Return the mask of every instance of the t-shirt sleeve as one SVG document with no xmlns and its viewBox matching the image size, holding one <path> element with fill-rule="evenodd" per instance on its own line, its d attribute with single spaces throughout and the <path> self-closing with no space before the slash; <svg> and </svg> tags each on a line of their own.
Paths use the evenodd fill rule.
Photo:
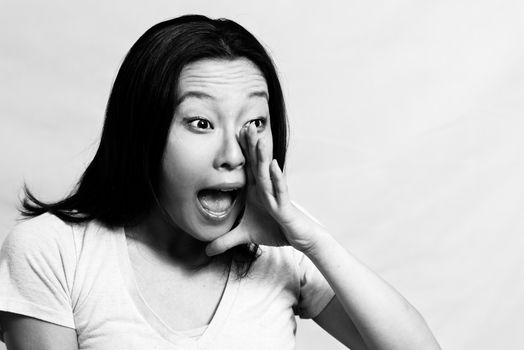
<svg viewBox="0 0 524 350">
<path fill-rule="evenodd" d="M 314 318 L 323 310 L 335 295 L 334 292 L 324 277 L 318 269 L 308 257 L 300 251 L 293 249 L 294 256 L 298 266 L 300 292 L 298 304 L 295 308 L 295 313 L 302 318 Z M 292 201 L 293 205 L 315 222 L 322 226 L 324 226 L 304 208 L 296 202 Z"/>
<path fill-rule="evenodd" d="M 68 242 L 64 241 L 65 233 L 56 233 L 56 228 L 52 227 L 39 220 L 41 225 L 35 224 L 34 218 L 30 220 L 19 224 L 7 235 L 0 250 L 0 311 L 20 314 L 75 329 L 70 293 L 72 285 L 71 256 L 72 252 L 65 249 Z M 0 339 L 3 339 L 3 332 L 0 324 Z"/>
<path fill-rule="evenodd" d="M 295 251 L 295 255 L 297 260 L 298 268 L 300 291 L 298 302 L 298 304 L 295 308 L 295 312 L 300 318 L 307 319 L 316 317 L 327 305 L 335 295 L 334 292 L 322 274 L 309 258 L 304 254 L 298 251 Z"/>
</svg>

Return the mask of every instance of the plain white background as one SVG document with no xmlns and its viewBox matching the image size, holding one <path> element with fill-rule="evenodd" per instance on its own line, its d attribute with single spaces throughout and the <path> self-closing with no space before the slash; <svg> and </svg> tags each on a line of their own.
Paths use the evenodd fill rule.
<svg viewBox="0 0 524 350">
<path fill-rule="evenodd" d="M 142 33 L 156 22 L 188 13 L 199 13 L 214 17 L 228 17 L 241 23 L 265 44 L 279 67 L 291 123 L 291 139 L 287 172 L 292 197 L 327 226 L 335 237 L 349 250 L 389 281 L 421 311 L 444 349 L 523 349 L 522 314 L 524 307 L 524 184 L 524 20 L 524 4 L 519 1 L 369 1 L 365 2 L 243 1 L 109 1 L 105 2 L 27 1 L 4 1 L 0 15 L 0 242 L 15 223 L 17 200 L 23 180 L 43 199 L 58 199 L 70 190 L 96 149 L 111 83 L 126 52 Z M 299 321 L 297 349 L 339 349 L 343 347 L 310 321 Z"/>
</svg>

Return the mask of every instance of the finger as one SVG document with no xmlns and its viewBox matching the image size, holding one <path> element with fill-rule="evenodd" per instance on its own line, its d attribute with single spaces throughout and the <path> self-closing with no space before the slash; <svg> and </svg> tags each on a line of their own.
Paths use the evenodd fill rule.
<svg viewBox="0 0 524 350">
<path fill-rule="evenodd" d="M 248 146 L 249 160 L 248 162 L 251 168 L 251 169 L 253 176 L 256 176 L 256 165 L 258 161 L 257 158 L 256 150 L 257 140 L 256 128 L 255 128 L 254 124 L 250 123 L 247 129 L 247 140 Z"/>
<path fill-rule="evenodd" d="M 245 126 L 240 129 L 238 139 L 243 153 L 247 160 L 248 154 L 247 155 L 248 150 L 247 140 L 246 138 L 247 126 Z"/>
<path fill-rule="evenodd" d="M 248 127 L 246 126 L 240 130 L 239 139 L 240 145 L 246 161 L 245 168 L 246 173 L 247 177 L 247 183 L 249 184 L 254 183 L 254 175 L 251 169 L 251 166 L 249 158 L 250 158 L 249 154 L 248 135 Z"/>
<path fill-rule="evenodd" d="M 287 182 L 283 173 L 280 168 L 276 159 L 273 159 L 270 166 L 270 175 L 276 199 L 279 204 L 283 204 L 289 200 L 289 196 L 288 191 Z"/>
<path fill-rule="evenodd" d="M 206 254 L 209 256 L 217 255 L 222 253 L 233 247 L 244 243 L 248 243 L 248 240 L 242 230 L 237 229 L 233 229 L 233 230 L 216 239 L 206 246 Z"/>
<path fill-rule="evenodd" d="M 259 139 L 257 143 L 257 157 L 258 161 L 257 168 L 257 173 L 258 179 L 257 183 L 261 186 L 263 191 L 267 197 L 274 197 L 273 187 L 271 182 L 270 175 L 270 161 L 271 159 L 268 153 L 268 149 L 267 143 L 265 139 Z"/>
</svg>

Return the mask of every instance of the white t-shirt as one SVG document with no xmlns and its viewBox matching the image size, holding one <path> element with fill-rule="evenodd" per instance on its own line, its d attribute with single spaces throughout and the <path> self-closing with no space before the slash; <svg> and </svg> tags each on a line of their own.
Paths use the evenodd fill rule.
<svg viewBox="0 0 524 350">
<path fill-rule="evenodd" d="M 137 287 L 128 253 L 124 229 L 111 230 L 94 221 L 84 224 L 70 225 L 49 214 L 44 214 L 18 224 L 6 238 L 0 252 L 0 310 L 24 315 L 76 329 L 79 349 L 113 350 L 120 349 L 264 349 L 294 349 L 297 314 L 302 318 L 312 318 L 319 314 L 335 294 L 320 272 L 306 256 L 291 247 L 261 247 L 263 253 L 252 266 L 248 277 L 238 280 L 232 267 L 217 310 L 208 326 L 182 332 L 170 329 L 148 306 Z"/>
</svg>

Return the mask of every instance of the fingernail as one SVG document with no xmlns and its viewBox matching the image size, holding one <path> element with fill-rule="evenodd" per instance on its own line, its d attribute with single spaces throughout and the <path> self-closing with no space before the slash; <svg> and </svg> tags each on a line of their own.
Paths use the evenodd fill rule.
<svg viewBox="0 0 524 350">
<path fill-rule="evenodd" d="M 214 255 L 212 250 L 208 245 L 205 249 L 205 251 L 206 255 L 210 256 Z"/>
</svg>

